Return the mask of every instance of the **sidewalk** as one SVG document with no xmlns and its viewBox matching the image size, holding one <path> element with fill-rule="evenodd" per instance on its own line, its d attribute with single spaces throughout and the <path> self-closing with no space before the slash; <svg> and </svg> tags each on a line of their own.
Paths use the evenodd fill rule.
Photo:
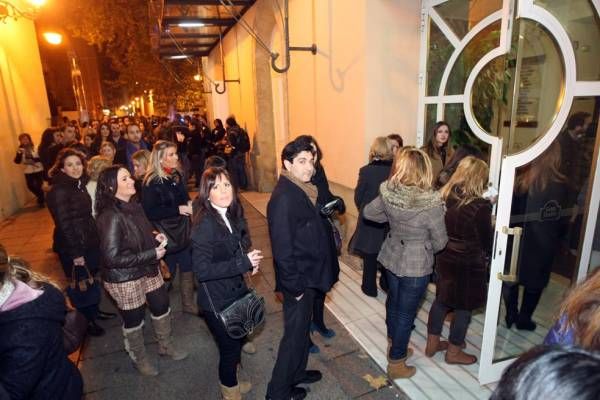
<svg viewBox="0 0 600 400">
<path fill-rule="evenodd" d="M 171 294 L 175 340 L 191 354 L 186 360 L 176 362 L 162 359 L 158 360 L 160 372 L 159 377 L 142 377 L 135 371 L 123 349 L 121 329 L 119 319 L 99 322 L 108 331 L 104 337 L 88 339 L 79 358 L 78 364 L 84 378 L 86 399 L 220 399 L 217 371 L 218 356 L 216 346 L 202 319 L 181 312 L 177 283 Z M 335 330 L 337 334 L 333 339 L 324 340 L 318 335 L 312 338 L 321 349 L 321 353 L 309 357 L 309 368 L 321 369 L 325 378 L 321 381 L 310 386 L 309 399 L 329 400 L 340 399 L 408 399 L 397 387 L 386 385 L 377 391 L 364 376 L 381 377 L 384 373 L 361 348 L 348 332 L 327 310 L 325 318 L 329 327 Z M 267 320 L 263 329 L 255 334 L 254 341 L 258 350 L 255 355 L 242 355 L 242 378 L 251 380 L 255 387 L 244 399 L 264 399 L 266 388 L 274 363 L 283 328 L 281 305 L 273 295 L 274 277 L 271 252 L 265 217 L 243 199 L 254 247 L 262 250 L 265 256 L 260 273 L 252 279 L 257 291 L 266 298 Z M 46 274 L 62 284 L 66 283 L 58 259 L 51 250 L 53 224 L 47 209 L 28 208 L 9 220 L 0 223 L 0 242 L 6 246 L 9 252 L 27 259 L 35 270 Z M 150 355 L 156 360 L 156 341 L 152 338 L 151 325 L 148 315 L 146 322 L 146 336 Z M 115 310 L 110 302 L 104 298 L 102 309 Z"/>
</svg>

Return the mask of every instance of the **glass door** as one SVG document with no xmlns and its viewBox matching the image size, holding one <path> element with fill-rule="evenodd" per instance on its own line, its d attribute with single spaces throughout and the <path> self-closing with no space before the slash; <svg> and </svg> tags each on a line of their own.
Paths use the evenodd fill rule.
<svg viewBox="0 0 600 400">
<path fill-rule="evenodd" d="M 498 380 L 504 368 L 523 352 L 541 343 L 556 317 L 555 313 L 565 291 L 576 281 L 585 278 L 600 250 L 594 233 L 597 224 L 600 178 L 595 172 L 598 162 L 598 116 L 600 108 L 600 32 L 597 0 L 576 0 L 568 2 L 547 0 L 454 0 L 444 1 L 424 1 L 421 87 L 418 140 L 423 143 L 430 137 L 430 128 L 436 120 L 445 119 L 453 128 L 453 145 L 475 144 L 486 155 L 490 165 L 490 182 L 499 189 L 499 197 L 495 212 L 495 237 L 489 284 L 479 368 L 479 381 L 484 384 Z"/>
</svg>

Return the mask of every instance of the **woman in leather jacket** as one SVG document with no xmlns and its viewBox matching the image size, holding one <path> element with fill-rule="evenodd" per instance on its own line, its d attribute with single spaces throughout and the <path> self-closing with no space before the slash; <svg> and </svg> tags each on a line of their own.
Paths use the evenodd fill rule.
<svg viewBox="0 0 600 400">
<path fill-rule="evenodd" d="M 96 194 L 97 220 L 98 231 L 100 235 L 100 246 L 102 273 L 105 288 L 117 304 L 123 323 L 125 347 L 137 369 L 144 375 L 157 375 L 158 371 L 148 358 L 144 347 L 143 326 L 146 302 L 150 308 L 152 322 L 158 342 L 158 353 L 176 360 L 187 358 L 187 354 L 174 348 L 171 338 L 171 320 L 168 294 L 158 267 L 158 262 L 165 254 L 166 237 L 162 234 L 155 234 L 140 204 L 132 199 L 135 194 L 134 180 L 123 166 L 116 165 L 106 169 L 100 173 Z"/>
<path fill-rule="evenodd" d="M 205 320 L 218 345 L 220 357 L 219 368 L 219 378 L 224 399 L 240 399 L 241 394 L 249 392 L 251 383 L 238 381 L 237 371 L 241 358 L 241 352 L 244 339 L 234 339 L 229 336 L 223 324 L 216 314 L 245 294 L 248 290 L 243 275 L 248 272 L 254 274 L 258 272 L 260 262 L 263 257 L 259 249 L 248 252 L 243 243 L 248 243 L 248 234 L 242 208 L 238 200 L 227 169 L 215 168 L 208 168 L 202 175 L 198 196 L 194 201 L 193 227 L 191 236 L 194 272 L 199 283 L 198 294 L 198 303 L 204 311 Z"/>
<path fill-rule="evenodd" d="M 87 177 L 85 173 L 86 161 L 84 154 L 72 148 L 65 148 L 59 152 L 56 162 L 49 172 L 52 182 L 52 187 L 46 198 L 48 207 L 55 224 L 53 239 L 53 250 L 58 254 L 66 277 L 70 280 L 74 278 L 80 280 L 88 278 L 85 265 L 92 275 L 98 271 L 98 245 L 99 241 L 95 223 L 92 213 L 92 204 L 91 199 L 86 189 Z M 88 319 L 89 323 L 88 333 L 94 336 L 104 335 L 104 330 L 95 322 L 99 312 L 98 308 L 99 300 L 91 297 L 92 293 L 86 293 L 82 301 L 72 301 L 73 305 Z M 112 316 L 107 312 L 106 317 Z"/>
</svg>

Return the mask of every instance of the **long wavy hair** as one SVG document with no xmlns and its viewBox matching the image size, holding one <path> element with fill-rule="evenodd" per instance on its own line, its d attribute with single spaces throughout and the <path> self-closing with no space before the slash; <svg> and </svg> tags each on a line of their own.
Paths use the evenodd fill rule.
<svg viewBox="0 0 600 400">
<path fill-rule="evenodd" d="M 600 268 L 597 268 L 587 279 L 571 290 L 562 304 L 560 315 L 565 315 L 566 319 L 565 330 L 569 327 L 574 329 L 577 344 L 589 350 L 596 351 L 600 351 Z"/>
<path fill-rule="evenodd" d="M 489 175 L 489 168 L 485 162 L 473 156 L 467 156 L 460 161 L 454 173 L 446 184 L 441 188 L 440 192 L 445 201 L 452 197 L 459 200 L 458 206 L 467 205 L 476 199 L 481 197 L 485 190 Z"/>
<path fill-rule="evenodd" d="M 0 245 L 0 289 L 8 281 L 20 281 L 34 288 L 39 288 L 43 286 L 43 284 L 49 284 L 59 288 L 57 284 L 44 275 L 38 273 L 32 270 L 28 262 L 21 258 L 12 256 L 9 256 L 4 246 Z"/>
<path fill-rule="evenodd" d="M 147 169 L 146 175 L 143 181 L 144 185 L 149 185 L 154 179 L 158 179 L 161 183 L 163 179 L 165 179 L 169 177 L 162 167 L 161 163 L 166 153 L 169 148 L 175 148 L 177 151 L 177 146 L 174 142 L 165 140 L 158 140 L 154 145 L 151 154 L 150 158 L 150 162 Z"/>
<path fill-rule="evenodd" d="M 49 171 L 49 176 L 53 177 L 59 173 L 64 167 L 64 163 L 66 159 L 71 156 L 77 156 L 81 161 L 83 168 L 83 172 L 82 177 L 86 175 L 87 163 L 85 154 L 80 151 L 74 149 L 69 147 L 65 147 L 58 154 L 56 160 L 54 164 Z"/>
<path fill-rule="evenodd" d="M 437 131 L 443 126 L 447 126 L 449 134 L 448 136 L 448 140 L 442 147 L 448 148 L 450 142 L 451 136 L 451 130 L 449 124 L 444 121 L 438 121 L 434 126 L 432 131 L 432 135 L 426 145 L 424 149 L 427 154 L 431 157 L 434 157 L 435 153 L 441 153 L 435 143 Z"/>
<path fill-rule="evenodd" d="M 397 186 L 401 185 L 408 186 L 415 186 L 423 190 L 429 190 L 431 186 L 433 172 L 430 158 L 424 151 L 416 148 L 407 146 L 402 148 L 396 153 L 390 177 L 388 180 L 391 184 Z"/>
<path fill-rule="evenodd" d="M 237 197 L 237 190 L 232 181 L 228 172 L 225 168 L 212 167 L 205 170 L 201 179 L 198 195 L 192 203 L 193 211 L 192 221 L 193 225 L 197 225 L 207 215 L 212 215 L 220 223 L 225 225 L 225 223 L 210 202 L 210 193 L 214 186 L 218 177 L 225 178 L 231 183 L 233 195 L 232 202 L 227 210 L 227 216 L 232 224 L 238 226 L 244 217 L 243 209 Z"/>
<path fill-rule="evenodd" d="M 560 172 L 561 160 L 561 150 L 559 142 L 555 141 L 537 160 L 521 168 L 517 172 L 517 176 L 515 180 L 515 189 L 517 193 L 526 193 L 530 191 L 538 192 L 543 192 L 550 183 L 564 183 L 568 179 Z"/>
<path fill-rule="evenodd" d="M 118 186 L 118 172 L 122 169 L 127 170 L 124 166 L 118 165 L 112 165 L 101 172 L 98 177 L 97 186 L 95 197 L 95 207 L 96 215 L 100 215 L 107 208 L 111 207 L 117 203 L 116 194 Z"/>
</svg>

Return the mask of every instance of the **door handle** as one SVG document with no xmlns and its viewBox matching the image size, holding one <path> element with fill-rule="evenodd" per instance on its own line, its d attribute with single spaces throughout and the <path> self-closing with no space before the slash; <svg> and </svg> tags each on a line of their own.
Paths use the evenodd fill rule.
<svg viewBox="0 0 600 400">
<path fill-rule="evenodd" d="M 510 265 L 509 274 L 504 274 L 499 272 L 497 276 L 499 280 L 506 282 L 517 282 L 518 278 L 517 274 L 518 260 L 520 247 L 520 243 L 523 230 L 521 227 L 517 227 L 511 228 L 504 226 L 502 228 L 502 233 L 508 235 L 513 235 L 514 239 L 513 240 L 512 251 Z"/>
</svg>

